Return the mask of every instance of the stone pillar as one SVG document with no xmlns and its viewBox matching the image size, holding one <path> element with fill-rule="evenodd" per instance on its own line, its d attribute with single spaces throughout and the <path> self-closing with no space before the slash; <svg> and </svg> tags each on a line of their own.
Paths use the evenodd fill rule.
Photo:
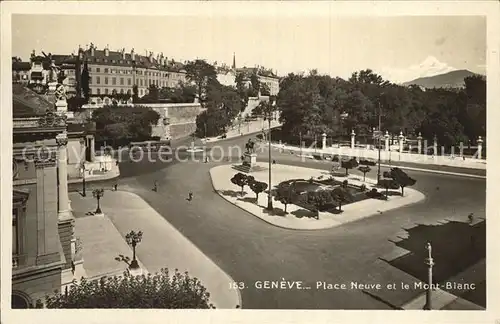
<svg viewBox="0 0 500 324">
<path fill-rule="evenodd" d="M 423 139 L 420 132 L 419 133 L 417 138 L 418 144 L 418 154 L 422 154 L 422 139 Z"/>
<path fill-rule="evenodd" d="M 482 159 L 482 151 L 483 141 L 481 136 L 479 136 L 477 141 L 477 145 L 478 149 L 477 148 L 478 155 L 478 159 Z"/>
<path fill-rule="evenodd" d="M 94 162 L 95 160 L 95 139 L 96 138 L 92 137 L 90 139 L 90 152 L 91 162 Z"/>
<path fill-rule="evenodd" d="M 435 134 L 433 141 L 433 155 L 436 157 L 438 153 L 437 147 L 438 148 L 437 140 L 437 136 Z"/>
<path fill-rule="evenodd" d="M 327 137 L 326 133 L 323 133 L 322 136 L 322 149 L 326 149 L 327 147 L 326 139 Z"/>
<path fill-rule="evenodd" d="M 70 217 L 69 206 L 68 186 L 67 153 L 67 147 L 68 139 L 66 133 L 62 133 L 56 136 L 56 140 L 58 147 L 58 183 L 59 181 L 58 190 L 58 206 L 59 220 L 64 219 Z"/>
<path fill-rule="evenodd" d="M 389 138 L 390 136 L 387 130 L 384 136 L 385 138 L 385 151 L 389 151 Z"/>
<path fill-rule="evenodd" d="M 400 155 L 403 151 L 403 147 L 404 137 L 402 132 L 401 130 L 399 137 L 398 136 L 399 142 L 399 149 Z"/>
<path fill-rule="evenodd" d="M 351 135 L 351 149 L 354 149 L 355 147 L 355 138 L 356 134 L 355 134 L 354 130 L 352 130 Z"/>
</svg>

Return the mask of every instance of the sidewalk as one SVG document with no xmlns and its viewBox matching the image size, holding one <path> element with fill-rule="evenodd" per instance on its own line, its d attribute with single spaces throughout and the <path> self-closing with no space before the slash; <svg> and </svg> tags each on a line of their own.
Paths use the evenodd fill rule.
<svg viewBox="0 0 500 324">
<path fill-rule="evenodd" d="M 239 136 L 262 132 L 263 127 L 266 131 L 269 127 L 268 122 L 260 119 L 254 121 L 246 122 L 242 122 L 240 126 L 237 125 L 232 127 L 231 129 L 227 131 L 225 140 L 226 139 L 234 138 Z M 203 141 L 212 143 L 219 141 L 224 139 L 217 137 L 209 137 L 201 140 Z M 278 121 L 271 121 L 271 128 L 279 127 L 282 124 Z"/>
<path fill-rule="evenodd" d="M 485 159 L 466 158 L 465 160 L 457 156 L 453 159 L 449 156 L 436 156 L 407 153 L 403 153 L 381 150 L 381 158 L 383 162 L 391 161 L 398 162 L 408 162 L 417 164 L 432 165 L 439 165 L 466 168 L 479 169 L 486 170 L 487 164 Z M 350 147 L 329 147 L 324 149 L 304 148 L 282 144 L 277 144 L 275 143 L 271 146 L 288 151 L 302 152 L 302 155 L 309 158 L 314 158 L 314 155 L 343 155 L 361 157 L 369 159 L 378 159 L 378 150 L 371 150 L 360 148 L 351 149 Z"/>
<path fill-rule="evenodd" d="M 210 174 L 213 186 L 217 193 L 227 201 L 271 224 L 279 227 L 298 230 L 316 230 L 334 227 L 368 217 L 381 214 L 386 211 L 422 201 L 425 197 L 422 193 L 410 188 L 405 188 L 405 196 L 390 196 L 388 201 L 373 199 L 367 199 L 342 206 L 343 213 L 335 214 L 327 212 L 320 212 L 319 219 L 312 218 L 310 212 L 294 204 L 287 204 L 287 215 L 284 214 L 284 205 L 280 202 L 273 199 L 273 206 L 275 210 L 275 215 L 270 215 L 264 208 L 267 204 L 267 192 L 262 192 L 256 205 L 255 200 L 255 195 L 246 185 L 244 189 L 246 193 L 245 198 L 240 195 L 241 189 L 234 185 L 230 180 L 238 171 L 232 168 L 232 165 L 222 165 L 210 169 Z M 330 177 L 329 172 L 322 170 L 276 164 L 272 166 L 272 183 L 273 187 L 284 181 L 292 179 L 302 179 L 307 180 L 312 177 L 326 179 Z M 374 186 L 375 180 L 367 178 L 365 182 L 359 176 L 351 175 L 347 178 L 339 177 L 334 179 L 341 181 L 346 180 L 350 183 L 356 185 L 364 184 L 370 189 Z M 268 182 L 268 163 L 256 163 L 263 170 L 250 173 L 257 181 Z"/>
<path fill-rule="evenodd" d="M 141 198 L 135 194 L 124 191 L 106 191 L 105 195 L 101 200 L 101 209 L 123 238 L 130 230 L 143 231 L 144 235 L 142 241 L 137 247 L 137 255 L 148 272 L 154 273 L 163 268 L 167 268 L 172 271 L 177 268 L 180 272 L 188 271 L 191 276 L 199 278 L 211 295 L 210 300 L 218 308 L 234 309 L 237 305 L 241 305 L 241 298 L 237 290 L 231 289 L 229 283 L 234 281 L 176 229 Z M 77 211 L 81 204 L 79 201 L 82 197 L 78 195 L 71 196 L 73 209 Z M 106 236 L 110 236 L 107 232 L 102 231 L 95 236 L 107 241 Z M 96 261 L 85 261 L 84 267 L 87 262 L 97 264 L 101 262 L 101 256 L 96 256 Z M 95 207 L 95 198 L 88 208 L 91 212 Z M 108 247 L 103 243 L 104 249 L 113 250 Z M 76 215 L 81 215 L 81 212 L 76 212 Z M 95 251 L 96 255 L 101 252 Z M 123 252 L 114 252 L 118 254 Z"/>
</svg>

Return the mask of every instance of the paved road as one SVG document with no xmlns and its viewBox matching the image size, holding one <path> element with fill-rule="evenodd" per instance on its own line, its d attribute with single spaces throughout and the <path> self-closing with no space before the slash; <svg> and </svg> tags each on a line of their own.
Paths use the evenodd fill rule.
<svg viewBox="0 0 500 324">
<path fill-rule="evenodd" d="M 474 212 L 476 216 L 485 217 L 485 180 L 417 172 L 409 172 L 417 181 L 415 188 L 428 195 L 425 201 L 402 209 L 396 210 L 331 229 L 310 232 L 289 230 L 274 227 L 226 202 L 213 191 L 208 171 L 215 163 L 188 162 L 181 163 L 143 162 L 138 164 L 124 162 L 121 167 L 122 176 L 119 183 L 128 185 L 188 238 L 235 280 L 244 282 L 247 288 L 242 290 L 243 307 L 257 309 L 389 309 L 387 305 L 357 290 L 326 291 L 313 289 L 307 290 L 267 290 L 254 288 L 254 282 L 261 280 L 299 280 L 314 286 L 316 281 L 326 281 L 330 283 L 375 282 L 393 271 L 389 266 L 377 259 L 393 252 L 395 248 L 394 244 L 388 241 L 403 230 L 418 223 L 431 223 L 451 217 L 465 219 L 468 212 Z M 286 163 L 328 169 L 330 164 L 311 161 L 303 162 L 290 160 Z M 217 145 L 242 145 L 248 137 L 223 141 Z M 158 194 L 150 190 L 154 180 L 160 181 Z M 190 191 L 194 193 L 194 200 L 189 202 L 185 199 Z M 258 157 L 265 160 L 265 152 Z M 375 169 L 368 176 L 375 177 Z"/>
</svg>

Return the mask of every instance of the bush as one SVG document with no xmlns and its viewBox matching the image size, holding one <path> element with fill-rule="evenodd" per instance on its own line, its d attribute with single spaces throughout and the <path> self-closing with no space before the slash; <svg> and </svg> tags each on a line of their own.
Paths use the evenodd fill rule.
<svg viewBox="0 0 500 324">
<path fill-rule="evenodd" d="M 349 187 L 348 186 L 348 180 L 344 180 L 342 183 L 342 187 L 345 188 Z"/>
<path fill-rule="evenodd" d="M 367 190 L 367 188 L 365 184 L 362 184 L 359 188 L 360 191 L 363 192 Z"/>
<path fill-rule="evenodd" d="M 215 308 L 209 301 L 210 294 L 197 278 L 191 278 L 187 272 L 181 273 L 176 269 L 172 275 L 164 268 L 159 273 L 137 276 L 133 276 L 125 272 L 123 277 L 117 276 L 90 281 L 83 279 L 64 292 L 46 297 L 46 308 L 163 308 L 178 309 L 195 308 L 202 309 Z"/>
</svg>

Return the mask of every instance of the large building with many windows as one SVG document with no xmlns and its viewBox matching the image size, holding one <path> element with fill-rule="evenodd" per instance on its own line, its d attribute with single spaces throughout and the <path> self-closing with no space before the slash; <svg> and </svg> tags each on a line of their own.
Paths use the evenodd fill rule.
<svg viewBox="0 0 500 324">
<path fill-rule="evenodd" d="M 123 49 L 119 51 L 112 51 L 107 47 L 101 50 L 97 49 L 95 45 L 91 44 L 88 50 L 79 49 L 79 55 L 82 70 L 87 63 L 87 68 L 90 76 L 89 85 L 91 95 L 133 94 L 133 88 L 135 84 L 138 89 L 138 96 L 141 97 L 147 94 L 150 85 L 154 85 L 159 88 L 168 87 L 177 87 L 180 82 L 186 82 L 186 72 L 182 63 L 170 60 L 161 53 L 154 56 L 152 52 L 148 52 L 147 55 L 141 55 L 137 53 L 132 49 L 129 54 Z"/>
</svg>

